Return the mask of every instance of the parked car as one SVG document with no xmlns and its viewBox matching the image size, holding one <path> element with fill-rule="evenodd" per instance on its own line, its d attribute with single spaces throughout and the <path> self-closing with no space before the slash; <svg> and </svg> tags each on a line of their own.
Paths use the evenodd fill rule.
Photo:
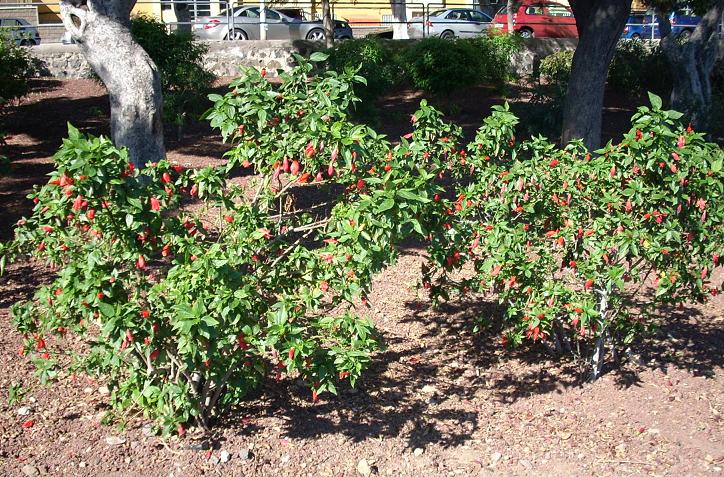
<svg viewBox="0 0 724 477">
<path fill-rule="evenodd" d="M 37 28 L 24 19 L 6 19 L 0 18 L 0 35 L 4 35 L 15 42 L 16 44 L 26 46 L 39 45 L 41 41 L 41 38 Z"/>
<path fill-rule="evenodd" d="M 333 19 L 334 25 L 334 39 L 353 39 L 353 32 L 351 27 L 346 20 Z M 277 11 L 291 18 L 298 19 L 305 22 L 314 21 L 302 8 L 278 8 Z"/>
<path fill-rule="evenodd" d="M 575 18 L 570 7 L 558 3 L 541 1 L 529 1 L 522 3 L 513 14 L 514 31 L 518 33 L 524 38 L 541 37 L 553 38 L 560 37 L 578 37 Z M 495 27 L 507 33 L 507 10 L 505 6 L 495 15 Z"/>
<path fill-rule="evenodd" d="M 445 9 L 432 12 L 427 18 L 421 17 L 413 18 L 407 25 L 409 38 L 422 38 L 425 36 L 437 36 L 441 38 L 468 37 L 478 36 L 487 32 L 492 25 L 492 18 L 486 14 L 478 10 L 471 9 L 451 8 L 453 9 Z"/>
<path fill-rule="evenodd" d="M 629 39 L 661 39 L 661 34 L 659 28 L 659 18 L 652 13 L 646 12 L 634 14 L 630 16 L 624 29 L 622 37 Z M 671 23 L 672 33 L 675 37 L 688 38 L 696 27 L 700 21 L 700 17 L 694 15 L 689 11 L 673 11 L 669 17 Z"/>
<path fill-rule="evenodd" d="M 260 8 L 256 6 L 243 6 L 235 8 L 231 11 L 223 10 L 219 16 L 198 17 L 193 27 L 193 33 L 199 40 L 222 40 L 226 39 L 239 40 L 256 40 L 260 38 Z M 315 41 L 323 41 L 325 37 L 324 29 L 321 21 L 305 21 L 287 16 L 277 10 L 268 8 L 266 10 L 267 40 L 288 40 L 303 39 Z"/>
</svg>

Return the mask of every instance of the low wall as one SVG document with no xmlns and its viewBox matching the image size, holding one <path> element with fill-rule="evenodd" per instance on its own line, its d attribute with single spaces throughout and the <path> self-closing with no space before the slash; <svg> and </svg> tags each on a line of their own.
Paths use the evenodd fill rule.
<svg viewBox="0 0 724 477">
<path fill-rule="evenodd" d="M 293 53 L 297 53 L 303 56 L 308 56 L 313 52 L 324 48 L 322 44 L 305 41 L 237 41 L 207 42 L 208 50 L 203 59 L 204 66 L 217 76 L 232 76 L 237 75 L 239 66 L 251 66 L 259 68 L 267 68 L 269 76 L 275 76 L 277 68 L 288 72 L 292 67 L 294 63 Z M 72 78 L 83 78 L 89 75 L 90 67 L 76 44 L 67 45 L 61 44 L 43 44 L 29 48 L 32 54 L 39 62 L 39 75 L 45 77 Z"/>
<path fill-rule="evenodd" d="M 523 40 L 524 46 L 521 50 L 514 54 L 511 60 L 511 65 L 515 73 L 519 76 L 528 76 L 537 72 L 542 59 L 556 52 L 566 50 L 575 50 L 578 42 L 578 38 L 552 38 L 540 39 L 532 38 Z"/>
<path fill-rule="evenodd" d="M 217 76 L 235 76 L 240 65 L 267 69 L 270 76 L 275 76 L 277 68 L 286 71 L 291 69 L 294 63 L 293 53 L 305 56 L 323 48 L 323 44 L 306 41 L 224 41 L 220 42 L 207 42 L 208 50 L 204 57 L 203 64 Z M 89 67 L 77 45 L 48 44 L 31 47 L 31 54 L 39 60 L 40 76 L 67 78 L 80 78 L 88 76 Z M 525 47 L 513 57 L 511 63 L 516 74 L 523 76 L 532 74 L 543 57 L 564 49 L 575 49 L 578 39 L 527 39 L 524 43 Z"/>
</svg>

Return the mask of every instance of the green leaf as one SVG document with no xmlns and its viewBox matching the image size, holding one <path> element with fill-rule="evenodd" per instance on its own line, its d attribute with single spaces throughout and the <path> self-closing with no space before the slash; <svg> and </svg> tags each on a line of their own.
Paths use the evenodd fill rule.
<svg viewBox="0 0 724 477">
<path fill-rule="evenodd" d="M 110 318 L 114 317 L 116 313 L 116 308 L 112 305 L 108 303 L 102 302 L 100 302 L 98 306 L 99 306 L 99 309 L 104 316 Z"/>
<path fill-rule="evenodd" d="M 722 167 L 723 160 L 721 158 L 714 160 L 711 164 L 711 168 L 712 172 L 717 173 L 721 171 Z"/>
<path fill-rule="evenodd" d="M 378 206 L 376 211 L 377 213 L 381 213 L 386 211 L 394 207 L 395 201 L 391 198 L 387 198 Z"/>
<path fill-rule="evenodd" d="M 653 93 L 649 92 L 648 93 L 649 100 L 654 110 L 660 110 L 662 106 L 662 99 L 658 96 Z"/>
<path fill-rule="evenodd" d="M 309 56 L 309 61 L 314 62 L 322 62 L 327 60 L 329 56 L 328 54 L 321 52 L 316 52 Z"/>
</svg>

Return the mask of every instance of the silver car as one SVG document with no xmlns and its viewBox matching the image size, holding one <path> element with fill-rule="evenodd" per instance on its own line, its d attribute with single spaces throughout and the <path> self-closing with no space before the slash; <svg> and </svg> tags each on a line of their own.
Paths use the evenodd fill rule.
<svg viewBox="0 0 724 477">
<path fill-rule="evenodd" d="M 193 30 L 196 37 L 201 40 L 222 40 L 226 39 L 239 40 L 260 40 L 260 8 L 256 6 L 243 6 L 234 8 L 233 12 L 225 9 L 219 16 L 197 17 Z M 305 21 L 290 17 L 274 9 L 266 9 L 267 39 L 272 40 L 292 40 L 303 39 L 315 41 L 325 41 L 325 34 L 322 21 Z"/>
<path fill-rule="evenodd" d="M 472 37 L 486 34 L 491 27 L 493 21 L 491 17 L 479 10 L 454 8 L 441 10 L 430 13 L 427 21 L 422 17 L 413 18 L 408 24 L 408 34 L 410 38 L 419 38 L 437 36 L 443 38 L 466 37 Z"/>
</svg>

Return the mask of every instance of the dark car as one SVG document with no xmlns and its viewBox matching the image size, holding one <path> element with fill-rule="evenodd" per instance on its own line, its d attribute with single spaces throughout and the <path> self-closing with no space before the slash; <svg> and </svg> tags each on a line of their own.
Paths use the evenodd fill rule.
<svg viewBox="0 0 724 477">
<path fill-rule="evenodd" d="M 14 19 L 0 18 L 0 35 L 6 36 L 15 42 L 16 44 L 25 46 L 38 45 L 40 44 L 41 40 L 37 27 L 31 25 L 27 20 L 21 19 Z"/>
<path fill-rule="evenodd" d="M 632 14 L 628 20 L 623 33 L 622 37 L 629 39 L 661 39 L 661 34 L 659 27 L 659 17 L 649 12 Z M 671 25 L 671 33 L 677 37 L 687 38 L 693 31 L 700 21 L 700 17 L 694 15 L 689 11 L 674 11 L 669 17 Z"/>
</svg>

